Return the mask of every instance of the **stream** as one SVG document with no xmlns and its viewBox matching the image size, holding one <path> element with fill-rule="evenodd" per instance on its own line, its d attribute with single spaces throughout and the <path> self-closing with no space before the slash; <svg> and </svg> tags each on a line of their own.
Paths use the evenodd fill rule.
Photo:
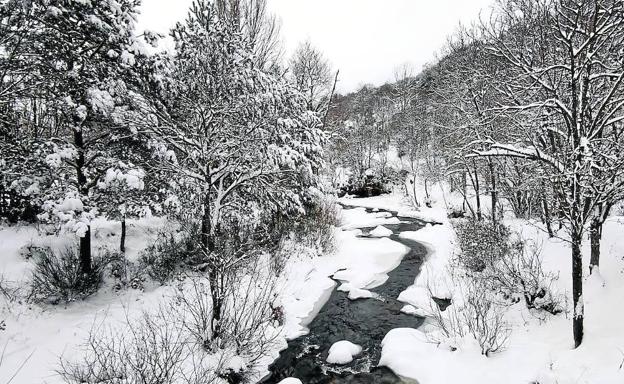
<svg viewBox="0 0 624 384">
<path fill-rule="evenodd" d="M 381 342 L 390 329 L 407 327 L 416 329 L 424 322 L 423 318 L 405 314 L 400 311 L 404 304 L 396 300 L 400 293 L 414 283 L 415 278 L 427 253 L 425 247 L 417 242 L 399 237 L 400 232 L 415 231 L 423 227 L 424 223 L 416 219 L 400 217 L 401 223 L 394 225 L 383 225 L 394 232 L 389 238 L 408 247 L 409 251 L 403 258 L 399 266 L 388 273 L 389 278 L 383 285 L 369 290 L 384 299 L 373 298 L 353 300 L 347 298 L 348 293 L 334 289 L 329 299 L 317 315 L 308 326 L 310 330 L 308 334 L 288 342 L 288 348 L 282 351 L 279 357 L 270 367 L 271 375 L 261 382 L 267 384 L 275 384 L 288 377 L 296 377 L 306 384 L 337 383 L 407 383 L 388 369 L 376 366 L 381 354 Z M 329 349 L 332 344 L 341 340 L 348 340 L 363 347 L 363 351 L 350 364 L 339 366 L 326 363 Z M 396 217 L 396 212 L 378 210 L 377 212 L 387 212 Z M 371 228 L 362 228 L 366 234 Z M 364 238 L 361 241 L 375 241 Z M 348 209 L 356 207 L 344 206 Z M 368 213 L 374 212 L 367 208 Z"/>
</svg>

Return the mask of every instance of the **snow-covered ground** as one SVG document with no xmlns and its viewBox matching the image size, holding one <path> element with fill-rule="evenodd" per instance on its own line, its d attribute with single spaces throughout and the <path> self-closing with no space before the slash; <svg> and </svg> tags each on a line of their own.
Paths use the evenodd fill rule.
<svg viewBox="0 0 624 384">
<path fill-rule="evenodd" d="M 586 278 L 584 299 L 586 313 L 584 342 L 580 348 L 573 349 L 569 310 L 557 316 L 530 313 L 522 303 L 509 307 L 505 318 L 512 328 L 506 350 L 485 357 L 469 336 L 455 342 L 456 351 L 446 345 L 432 342 L 430 322 L 419 329 L 394 329 L 385 336 L 380 363 L 402 376 L 415 379 L 422 384 L 455 383 L 519 383 L 560 384 L 585 383 L 612 384 L 624 382 L 624 328 L 623 324 L 624 274 L 624 217 L 611 217 L 604 226 L 601 271 Z M 263 363 L 266 368 L 281 348 L 286 348 L 286 341 L 306 333 L 308 325 L 335 289 L 347 291 L 351 299 L 365 299 L 371 296 L 369 289 L 384 283 L 388 273 L 400 263 L 407 250 L 404 246 L 387 238 L 384 225 L 395 224 L 396 220 L 381 212 L 367 213 L 364 208 L 343 209 L 343 227 L 336 230 L 337 251 L 330 255 L 317 255 L 311 250 L 299 250 L 286 263 L 280 298 L 285 314 L 283 337 Z M 91 298 L 65 306 L 42 306 L 23 303 L 2 303 L 0 317 L 6 321 L 5 329 L 0 331 L 0 344 L 4 350 L 0 372 L 0 378 L 12 377 L 18 371 L 13 383 L 57 383 L 61 381 L 56 372 L 60 355 L 71 356 L 97 321 L 119 322 L 128 314 L 155 307 L 170 295 L 170 288 L 150 284 L 143 291 L 125 290 L 117 293 L 107 286 Z M 456 303 L 462 303 L 462 293 L 454 284 L 448 272 L 449 263 L 456 249 L 455 234 L 446 216 L 447 206 L 458 203 L 458 197 L 448 193 L 438 185 L 432 189 L 432 208 L 414 209 L 400 193 L 365 199 L 341 199 L 345 204 L 396 211 L 400 216 L 419 217 L 443 224 L 429 225 L 416 232 L 403 232 L 400 236 L 422 242 L 430 251 L 419 275 L 414 275 L 414 284 L 399 295 L 398 299 L 404 302 L 403 312 L 419 316 L 428 315 L 433 305 L 431 297 L 450 298 Z M 26 285 L 33 265 L 20 254 L 23 247 L 32 244 L 49 244 L 60 248 L 71 239 L 54 236 L 42 236 L 33 227 L 1 227 L 0 232 L 0 273 L 14 285 Z M 570 251 L 567 243 L 559 239 L 549 239 L 536 223 L 506 218 L 507 224 L 542 245 L 544 268 L 558 275 L 553 289 L 568 297 L 571 289 L 570 272 Z M 166 223 L 157 219 L 132 222 L 128 234 L 128 257 L 133 260 Z M 101 221 L 95 225 L 94 247 L 116 247 L 119 239 L 117 224 Z M 335 348 L 342 362 L 357 351 L 344 343 Z M 376 227 L 372 237 L 365 239 L 359 237 L 364 228 Z M 589 247 L 586 243 L 583 254 L 589 256 Z"/>
<path fill-rule="evenodd" d="M 104 286 L 95 296 L 63 306 L 39 305 L 1 301 L 0 319 L 5 321 L 5 329 L 0 331 L 0 346 L 4 351 L 0 366 L 0 378 L 11 377 L 17 373 L 12 383 L 58 383 L 63 382 L 56 371 L 59 367 L 60 356 L 69 357 L 76 356 L 79 346 L 85 341 L 94 325 L 109 324 L 124 326 L 126 318 L 147 310 L 155 310 L 159 305 L 172 297 L 174 288 L 149 282 L 143 291 L 130 289 L 116 292 L 109 286 Z M 382 213 L 366 213 L 363 208 L 342 210 L 343 227 L 336 230 L 337 250 L 331 255 L 318 255 L 311 249 L 295 247 L 296 252 L 287 261 L 279 288 L 285 321 L 281 337 L 259 367 L 258 377 L 264 376 L 270 363 L 286 345 L 286 340 L 300 336 L 308 331 L 306 327 L 322 307 L 339 280 L 341 290 L 347 291 L 352 299 L 371 297 L 369 289 L 384 283 L 388 272 L 396 267 L 408 250 L 403 246 L 384 237 L 363 239 L 359 228 L 398 222 Z M 73 242 L 76 238 L 54 235 L 44 236 L 33 227 L 0 227 L 0 247 L 2 254 L 0 261 L 0 273 L 13 286 L 28 287 L 33 264 L 22 256 L 24 248 L 30 245 L 47 245 L 59 249 Z M 126 254 L 129 260 L 136 261 L 141 251 L 156 239 L 158 232 L 168 224 L 162 219 L 152 218 L 129 222 Z M 99 220 L 93 227 L 93 249 L 118 248 L 120 227 L 118 223 Z"/>
<path fill-rule="evenodd" d="M 415 379 L 422 384 L 460 383 L 518 383 L 565 384 L 588 383 L 607 384 L 624 383 L 624 308 L 624 236 L 624 217 L 612 217 L 605 223 L 602 247 L 601 271 L 590 276 L 586 269 L 585 296 L 585 337 L 582 346 L 573 350 L 572 325 L 568 298 L 565 312 L 556 316 L 532 313 L 521 302 L 508 308 L 505 318 L 512 330 L 506 350 L 484 357 L 472 337 L 456 341 L 454 352 L 447 344 L 434 342 L 429 332 L 436 332 L 430 321 L 420 329 L 394 329 L 384 339 L 380 364 L 388 367 L 403 377 Z M 396 211 L 405 216 L 416 217 L 438 222 L 443 225 L 428 225 L 417 232 L 404 232 L 400 236 L 422 242 L 429 250 L 428 257 L 413 285 L 400 294 L 399 300 L 405 302 L 404 312 L 419 315 L 430 313 L 435 304 L 431 297 L 452 298 L 455 303 L 462 303 L 462 291 L 455 287 L 449 272 L 449 261 L 457 250 L 454 232 L 446 216 L 447 206 L 461 204 L 461 199 L 437 185 L 432 190 L 433 208 L 422 207 L 419 211 L 415 211 L 401 193 L 365 199 L 341 199 L 345 203 Z M 569 244 L 560 239 L 550 239 L 537 223 L 506 218 L 505 223 L 542 246 L 544 269 L 557 275 L 553 290 L 569 298 L 571 289 L 571 258 Z M 588 242 L 584 246 L 584 264 L 587 270 L 590 252 Z"/>
</svg>

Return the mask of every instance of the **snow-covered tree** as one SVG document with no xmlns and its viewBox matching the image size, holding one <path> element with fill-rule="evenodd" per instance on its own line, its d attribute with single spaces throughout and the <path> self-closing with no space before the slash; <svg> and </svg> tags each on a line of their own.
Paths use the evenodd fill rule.
<svg viewBox="0 0 624 384">
<path fill-rule="evenodd" d="M 573 327 L 575 345 L 579 347 L 583 338 L 583 272 L 581 244 L 588 222 L 595 221 L 591 232 L 595 241 L 609 208 L 623 196 L 624 180 L 621 176 L 624 165 L 624 154 L 622 150 L 622 125 L 624 121 L 624 65 L 622 48 L 624 43 L 624 4 L 620 1 L 580 1 L 564 0 L 538 1 L 502 1 L 498 16 L 484 31 L 493 57 L 506 63 L 511 70 L 503 82 L 497 85 L 503 105 L 498 110 L 513 116 L 514 124 L 520 134 L 514 141 L 502 142 L 490 139 L 489 150 L 477 151 L 480 156 L 504 156 L 533 160 L 539 162 L 556 188 L 555 194 L 568 231 L 572 249 L 573 302 L 574 306 Z M 592 258 L 594 269 L 598 264 L 598 258 Z"/>
<path fill-rule="evenodd" d="M 162 166 L 174 175 L 174 189 L 181 195 L 176 198 L 190 222 L 199 228 L 202 257 L 209 275 L 213 304 L 211 331 L 213 340 L 220 336 L 219 324 L 227 281 L 226 273 L 242 262 L 245 255 L 237 252 L 220 253 L 216 241 L 242 225 L 248 226 L 267 212 L 297 212 L 302 210 L 304 201 L 318 181 L 316 173 L 321 165 L 321 154 L 324 137 L 318 117 L 307 109 L 304 97 L 290 84 L 263 71 L 256 66 L 251 48 L 241 34 L 220 18 L 210 1 L 195 1 L 186 22 L 177 25 L 171 33 L 176 44 L 174 57 L 164 56 L 161 61 L 162 71 L 149 103 L 158 124 L 145 126 L 144 132 L 152 135 L 154 148 Z"/>
<path fill-rule="evenodd" d="M 22 4 L 30 13 L 41 16 L 33 19 L 27 38 L 32 42 L 30 56 L 35 63 L 42 80 L 39 86 L 45 93 L 41 102 L 54 112 L 50 119 L 36 123 L 47 131 L 38 141 L 37 147 L 31 147 L 29 152 L 47 163 L 47 172 L 33 172 L 32 176 L 37 178 L 31 188 L 44 205 L 40 220 L 60 223 L 64 229 L 74 232 L 80 239 L 80 262 L 83 273 L 91 272 L 90 222 L 101 212 L 97 202 L 112 191 L 97 186 L 105 182 L 110 169 L 118 168 L 119 160 L 114 153 L 124 147 L 124 139 L 136 134 L 127 120 L 135 107 L 131 90 L 137 67 L 146 53 L 142 41 L 133 34 L 139 1 L 131 0 L 57 1 L 36 0 Z M 126 187 L 134 187 L 130 182 Z"/>
</svg>

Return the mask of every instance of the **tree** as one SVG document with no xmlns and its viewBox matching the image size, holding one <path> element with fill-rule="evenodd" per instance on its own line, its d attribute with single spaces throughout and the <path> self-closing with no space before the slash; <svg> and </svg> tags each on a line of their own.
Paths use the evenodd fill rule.
<svg viewBox="0 0 624 384">
<path fill-rule="evenodd" d="M 522 136 L 512 143 L 490 142 L 490 150 L 476 152 L 481 156 L 502 156 L 522 158 L 540 162 L 557 189 L 556 194 L 563 215 L 572 246 L 573 302 L 574 306 L 573 327 L 575 346 L 579 347 L 583 338 L 583 273 L 581 244 L 586 224 L 594 217 L 604 218 L 605 208 L 621 198 L 624 182 L 621 176 L 624 164 L 624 155 L 621 150 L 624 110 L 622 45 L 624 41 L 624 4 L 620 1 L 579 1 L 563 0 L 534 2 L 528 1 L 501 2 L 499 17 L 484 29 L 493 58 L 504 60 L 512 71 L 498 88 L 505 103 L 499 110 L 512 114 Z"/>
<path fill-rule="evenodd" d="M 27 152 L 37 164 L 45 163 L 47 168 L 35 167 L 27 172 L 31 182 L 27 189 L 42 202 L 44 212 L 39 216 L 42 221 L 60 223 L 62 227 L 75 233 L 80 239 L 80 261 L 82 273 L 91 273 L 91 220 L 100 213 L 98 203 L 104 190 L 97 187 L 105 178 L 108 170 L 119 164 L 113 149 L 123 147 L 123 138 L 136 134 L 126 120 L 128 115 L 134 113 L 134 96 L 132 90 L 138 64 L 146 55 L 143 44 L 134 34 L 134 22 L 138 13 L 139 2 L 135 0 L 123 0 L 80 2 L 64 1 L 52 4 L 43 0 L 35 0 L 21 5 L 27 17 L 28 32 L 25 37 L 29 44 L 28 56 L 40 79 L 37 92 L 30 92 L 31 102 L 21 96 L 17 111 L 32 118 L 32 123 L 39 133 L 33 135 L 33 142 L 29 143 Z M 40 104 L 48 111 L 45 119 L 36 119 Z"/>
<path fill-rule="evenodd" d="M 307 40 L 300 44 L 290 60 L 289 65 L 292 77 L 299 90 L 306 95 L 308 109 L 314 111 L 326 110 L 330 101 L 332 90 L 332 79 L 331 70 L 329 64 L 320 51 L 313 47 L 310 41 Z"/>
<path fill-rule="evenodd" d="M 280 35 L 281 29 L 281 24 L 279 19 L 274 15 L 269 13 L 267 6 L 267 0 L 215 0 L 215 7 L 219 19 L 241 33 L 253 53 L 253 59 L 257 66 L 266 71 L 276 71 L 281 64 L 283 54 L 282 43 Z"/>
<path fill-rule="evenodd" d="M 178 199 L 187 215 L 187 226 L 199 228 L 201 265 L 208 270 L 212 299 L 211 340 L 218 340 L 222 332 L 220 323 L 228 281 L 228 274 L 249 257 L 245 250 L 220 249 L 244 227 L 253 230 L 259 216 L 277 212 L 284 213 L 301 211 L 311 187 L 319 186 L 316 172 L 320 166 L 324 137 L 318 117 L 307 109 L 303 96 L 284 80 L 265 73 L 255 65 L 253 52 L 245 40 L 228 22 L 221 19 L 210 1 L 197 0 L 194 4 L 186 22 L 178 24 L 171 33 L 176 47 L 173 57 L 164 55 L 158 65 L 162 67 L 157 76 L 160 82 L 148 82 L 150 99 L 145 101 L 158 122 L 144 125 L 143 133 L 151 136 L 154 147 L 163 167 L 173 176 L 174 189 L 184 198 Z M 243 241 L 253 241 L 255 235 L 251 235 Z"/>
</svg>

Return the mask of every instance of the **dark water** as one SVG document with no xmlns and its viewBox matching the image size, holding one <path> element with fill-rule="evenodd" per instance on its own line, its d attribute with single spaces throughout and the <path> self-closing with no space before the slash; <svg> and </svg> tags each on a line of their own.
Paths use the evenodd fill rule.
<svg viewBox="0 0 624 384">
<path fill-rule="evenodd" d="M 400 218 L 403 223 L 396 225 L 383 225 L 394 232 L 390 239 L 405 245 L 411 250 L 405 255 L 400 265 L 388 274 L 389 278 L 384 284 L 371 290 L 382 298 L 361 299 L 353 301 L 347 298 L 348 293 L 334 290 L 328 301 L 309 325 L 309 334 L 291 341 L 270 368 L 271 376 L 265 379 L 262 383 L 277 383 L 287 377 L 299 378 L 304 384 L 337 383 L 402 383 L 403 381 L 388 369 L 376 366 L 381 354 L 381 343 L 386 334 L 392 329 L 405 327 L 418 328 L 425 319 L 401 313 L 400 309 L 405 305 L 396 300 L 399 294 L 413 283 L 419 271 L 426 253 L 425 247 L 416 242 L 398 237 L 399 232 L 419 230 L 425 224 L 412 218 Z M 363 347 L 363 352 L 347 365 L 339 366 L 326 363 L 328 351 L 332 344 L 341 340 L 348 340 Z M 362 241 L 373 241 L 364 238 Z"/>
</svg>

